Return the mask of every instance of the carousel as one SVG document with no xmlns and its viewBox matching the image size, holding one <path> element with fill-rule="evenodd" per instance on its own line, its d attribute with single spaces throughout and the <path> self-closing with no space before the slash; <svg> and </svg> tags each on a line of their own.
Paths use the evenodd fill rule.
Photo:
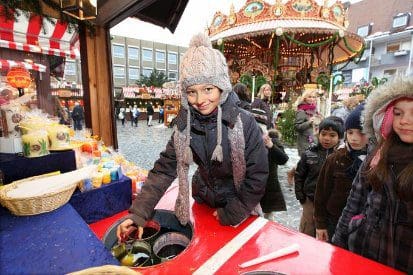
<svg viewBox="0 0 413 275">
<path fill-rule="evenodd" d="M 209 35 L 213 45 L 220 49 L 227 59 L 230 69 L 231 81 L 234 83 L 246 76 L 264 78 L 268 82 L 272 83 L 277 92 L 291 96 L 297 95 L 305 84 L 326 81 L 330 81 L 334 66 L 341 63 L 347 64 L 351 61 L 357 62 L 357 58 L 362 55 L 364 48 L 364 40 L 359 36 L 346 30 L 349 24 L 347 17 L 347 10 L 343 4 L 334 0 L 327 1 L 301 0 L 277 0 L 272 5 L 262 0 L 247 0 L 243 7 L 236 13 L 232 4 L 228 16 L 219 11 L 215 13 L 211 24 L 208 29 Z"/>
</svg>

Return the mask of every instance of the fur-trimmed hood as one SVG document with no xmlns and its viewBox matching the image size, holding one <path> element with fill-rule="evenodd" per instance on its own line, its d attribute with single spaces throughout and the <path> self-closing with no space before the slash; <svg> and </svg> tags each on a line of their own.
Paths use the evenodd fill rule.
<svg viewBox="0 0 413 275">
<path fill-rule="evenodd" d="M 393 80 L 387 83 L 372 91 L 372 93 L 368 96 L 364 110 L 362 116 L 363 132 L 367 134 L 371 138 L 375 137 L 378 142 L 381 138 L 380 133 L 380 128 L 382 124 L 385 112 L 388 105 L 395 100 L 404 97 L 413 97 L 413 77 L 397 77 Z"/>
</svg>

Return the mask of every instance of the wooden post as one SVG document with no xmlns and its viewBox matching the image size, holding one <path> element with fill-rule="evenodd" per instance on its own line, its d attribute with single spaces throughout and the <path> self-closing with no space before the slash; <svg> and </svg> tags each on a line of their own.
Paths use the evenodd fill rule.
<svg viewBox="0 0 413 275">
<path fill-rule="evenodd" d="M 114 123 L 114 117 L 111 64 L 111 56 L 109 44 L 109 31 L 105 28 L 96 26 L 96 32 L 92 37 L 84 27 L 81 33 L 81 43 L 82 79 L 84 90 L 84 94 L 86 121 L 86 125 L 92 128 L 93 135 L 98 135 L 103 141 L 105 145 L 117 147 L 116 127 Z"/>
</svg>

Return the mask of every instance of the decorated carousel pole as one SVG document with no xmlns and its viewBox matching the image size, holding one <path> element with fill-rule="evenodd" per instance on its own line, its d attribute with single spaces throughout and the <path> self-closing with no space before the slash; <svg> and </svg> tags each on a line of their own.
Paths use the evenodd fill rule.
<svg viewBox="0 0 413 275">
<path fill-rule="evenodd" d="M 330 74 L 330 78 L 327 102 L 326 105 L 325 117 L 330 116 L 331 114 L 332 96 L 336 83 L 335 84 L 336 79 L 341 78 L 341 81 L 345 80 L 344 79 L 344 77 L 341 72 L 332 72 L 334 73 Z"/>
<path fill-rule="evenodd" d="M 251 103 L 253 103 L 255 96 L 255 77 L 256 77 L 253 73 L 252 78 L 252 92 Z"/>
</svg>

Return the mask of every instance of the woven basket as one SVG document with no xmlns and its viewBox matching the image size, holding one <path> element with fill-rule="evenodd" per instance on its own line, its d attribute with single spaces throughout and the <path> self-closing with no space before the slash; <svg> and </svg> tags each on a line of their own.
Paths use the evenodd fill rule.
<svg viewBox="0 0 413 275">
<path fill-rule="evenodd" d="M 68 186 L 64 186 L 60 189 L 50 193 L 26 198 L 12 198 L 7 196 L 7 193 L 11 190 L 18 187 L 18 185 L 28 181 L 33 181 L 33 180 L 49 176 L 51 175 L 49 174 L 44 175 L 36 176 L 13 182 L 7 185 L 3 186 L 0 190 L 0 203 L 5 207 L 9 209 L 14 215 L 21 216 L 26 216 L 39 214 L 49 212 L 58 208 L 68 202 L 77 186 L 76 183 L 72 185 Z"/>
</svg>

